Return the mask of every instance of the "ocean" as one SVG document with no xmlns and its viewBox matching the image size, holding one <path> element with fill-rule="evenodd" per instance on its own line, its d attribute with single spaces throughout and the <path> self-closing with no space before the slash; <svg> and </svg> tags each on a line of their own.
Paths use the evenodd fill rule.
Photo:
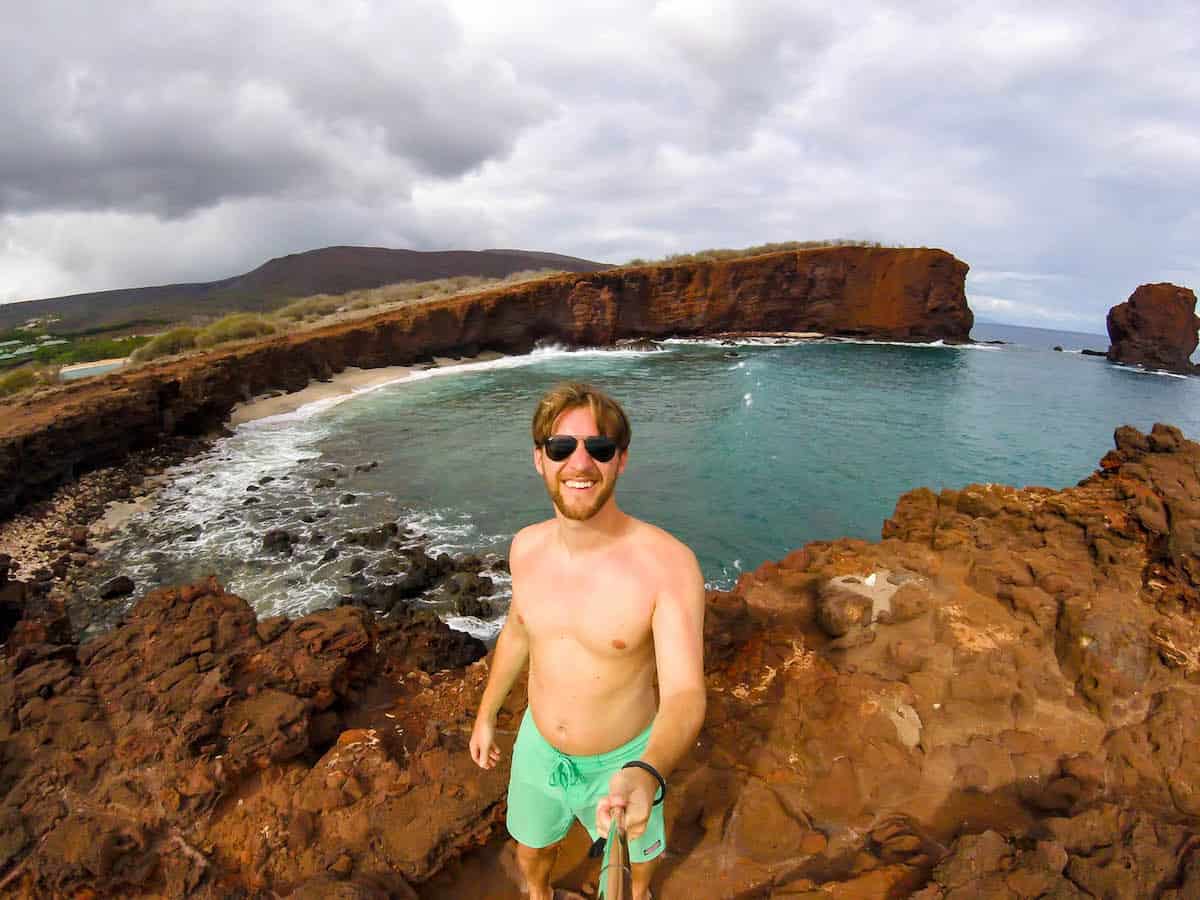
<svg viewBox="0 0 1200 900">
<path fill-rule="evenodd" d="M 298 614 L 334 604 L 349 591 L 349 561 L 358 549 L 327 560 L 327 550 L 347 531 L 396 520 L 402 532 L 436 552 L 504 555 L 515 531 L 550 514 L 550 503 L 532 465 L 529 426 L 535 401 L 545 389 L 562 379 L 591 380 L 623 402 L 634 425 L 630 461 L 616 491 L 621 508 L 670 531 L 694 549 L 710 586 L 728 588 L 739 575 L 810 541 L 846 536 L 876 540 L 899 495 L 916 487 L 958 487 L 974 482 L 1068 487 L 1091 473 L 1122 423 L 1148 430 L 1155 421 L 1176 424 L 1192 439 L 1200 435 L 1200 380 L 1119 367 L 1077 351 L 1107 348 L 1105 336 L 979 324 L 974 338 L 1009 342 L 958 347 L 861 342 L 667 341 L 660 352 L 539 350 L 528 356 L 416 374 L 405 381 L 242 426 L 207 453 L 179 466 L 151 509 L 131 521 L 107 555 L 110 569 L 132 575 L 140 588 L 216 574 L 264 615 Z M 285 528 L 302 537 L 289 558 L 262 550 L 262 535 L 268 528 Z M 451 624 L 486 638 L 495 634 L 500 622 L 457 617 L 444 612 Z"/>
</svg>

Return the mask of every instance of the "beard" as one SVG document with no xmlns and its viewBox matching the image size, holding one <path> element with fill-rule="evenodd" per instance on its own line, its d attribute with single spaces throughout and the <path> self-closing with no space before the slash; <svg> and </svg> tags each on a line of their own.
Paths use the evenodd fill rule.
<svg viewBox="0 0 1200 900">
<path fill-rule="evenodd" d="M 589 479 L 596 478 L 596 487 L 589 492 L 590 497 L 570 496 L 575 493 L 573 489 L 565 487 L 563 483 L 567 478 L 556 480 L 552 483 L 547 478 L 546 483 L 547 490 L 555 506 L 566 518 L 577 521 L 584 521 L 589 519 L 602 509 L 612 495 L 615 489 L 617 478 L 615 472 L 611 480 L 606 480 L 601 477 L 588 475 Z"/>
</svg>

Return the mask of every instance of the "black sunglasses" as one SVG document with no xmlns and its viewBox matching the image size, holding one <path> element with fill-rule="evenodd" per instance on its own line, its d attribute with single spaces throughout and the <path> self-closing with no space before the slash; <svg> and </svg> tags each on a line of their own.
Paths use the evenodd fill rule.
<svg viewBox="0 0 1200 900">
<path fill-rule="evenodd" d="M 580 440 L 574 436 L 566 435 L 557 435 L 547 438 L 543 443 L 544 452 L 550 460 L 557 462 L 567 459 L 575 450 Z M 608 462 L 613 458 L 618 448 L 616 443 L 612 438 L 602 435 L 583 438 L 583 442 L 586 450 L 593 459 L 599 462 Z"/>
</svg>

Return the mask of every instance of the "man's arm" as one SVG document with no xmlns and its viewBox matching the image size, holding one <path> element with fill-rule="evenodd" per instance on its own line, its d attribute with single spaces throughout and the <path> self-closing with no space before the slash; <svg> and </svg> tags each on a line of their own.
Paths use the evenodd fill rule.
<svg viewBox="0 0 1200 900">
<path fill-rule="evenodd" d="M 471 757 L 481 768 L 492 769 L 499 761 L 500 752 L 494 741 L 495 724 L 498 712 L 529 657 L 529 636 L 518 610 L 517 589 L 520 547 L 523 543 L 521 532 L 513 540 L 510 552 L 510 568 L 513 573 L 514 595 L 490 662 L 488 681 L 481 699 L 470 741 Z"/>
<path fill-rule="evenodd" d="M 529 642 L 528 633 L 518 614 L 515 601 L 510 604 L 506 620 L 495 646 L 491 662 L 488 680 L 476 718 L 486 717 L 494 721 L 516 679 L 524 668 L 529 656 Z"/>
<path fill-rule="evenodd" d="M 500 761 L 500 751 L 494 739 L 497 714 L 512 686 L 524 667 L 529 655 L 529 643 L 527 630 L 520 621 L 515 602 L 510 605 L 506 621 L 498 638 L 491 661 L 488 681 L 477 714 L 470 742 L 470 751 L 473 761 L 483 769 L 493 768 Z"/>
<path fill-rule="evenodd" d="M 659 706 L 647 747 L 641 757 L 666 779 L 691 748 L 703 724 L 706 708 L 706 693 L 703 668 L 703 625 L 705 610 L 705 588 L 702 574 L 694 555 L 684 547 L 683 557 L 668 588 L 657 599 L 652 625 L 659 687 Z M 657 791 L 658 785 L 649 774 L 645 773 Z"/>
<path fill-rule="evenodd" d="M 640 759 L 652 766 L 666 779 L 691 748 L 703 724 L 706 708 L 706 693 L 703 670 L 703 622 L 705 610 L 705 592 L 703 578 L 693 553 L 680 545 L 679 558 L 669 573 L 668 586 L 657 598 L 652 624 L 659 688 L 659 705 L 648 743 Z M 622 807 L 626 810 L 625 827 L 630 838 L 637 838 L 644 832 L 659 785 L 654 776 L 639 767 L 619 770 L 610 780 L 609 793 L 597 806 L 597 825 L 600 832 L 607 836 L 613 808 Z"/>
</svg>

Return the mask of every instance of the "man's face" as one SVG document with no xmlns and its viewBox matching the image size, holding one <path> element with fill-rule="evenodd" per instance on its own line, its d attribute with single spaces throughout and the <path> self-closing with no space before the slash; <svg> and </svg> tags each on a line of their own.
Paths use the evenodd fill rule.
<svg viewBox="0 0 1200 900">
<path fill-rule="evenodd" d="M 551 435 L 571 435 L 579 440 L 570 457 L 558 462 L 551 460 L 540 446 L 534 449 L 535 468 L 542 476 L 549 494 L 556 508 L 567 518 L 580 521 L 589 519 L 602 509 L 612 495 L 619 476 L 624 469 L 628 453 L 619 450 L 611 461 L 600 463 L 589 455 L 583 443 L 583 438 L 600 435 L 591 407 L 583 406 L 567 410 L 560 415 L 551 431 Z"/>
</svg>

